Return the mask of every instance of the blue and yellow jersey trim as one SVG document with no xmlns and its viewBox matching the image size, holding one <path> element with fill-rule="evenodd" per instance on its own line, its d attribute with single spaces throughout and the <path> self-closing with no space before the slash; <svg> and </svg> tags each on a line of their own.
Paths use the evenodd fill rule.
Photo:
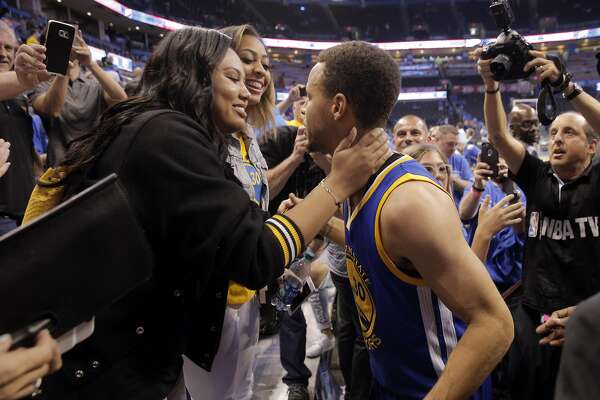
<svg viewBox="0 0 600 400">
<path fill-rule="evenodd" d="M 285 266 L 289 265 L 293 260 L 301 254 L 305 246 L 302 234 L 294 222 L 290 219 L 281 214 L 277 214 L 270 218 L 266 222 L 266 224 L 277 240 L 280 246 L 283 255 Z"/>
<path fill-rule="evenodd" d="M 383 263 L 390 272 L 396 277 L 406 283 L 417 286 L 425 286 L 426 282 L 423 278 L 412 276 L 402 271 L 394 262 L 384 248 L 382 239 L 380 222 L 382 209 L 390 195 L 396 188 L 405 183 L 413 181 L 417 181 L 429 183 L 442 191 L 452 200 L 452 197 L 441 185 L 434 180 L 426 176 L 407 172 L 393 182 L 386 190 L 378 201 L 375 217 L 374 228 L 374 237 L 377 253 Z M 398 166 L 409 161 L 415 161 L 412 157 L 406 155 L 393 162 L 380 172 L 350 215 L 346 224 L 346 229 L 350 229 L 352 223 L 356 218 L 360 212 L 380 186 L 391 171 Z M 347 203 L 348 207 L 350 211 L 349 203 Z"/>
<path fill-rule="evenodd" d="M 408 161 L 413 160 L 410 156 L 406 155 L 393 162 L 389 165 L 382 171 L 378 175 L 374 181 L 365 193 L 363 197 L 352 212 L 348 218 L 345 228 L 349 230 L 351 225 L 353 221 L 358 215 L 361 210 L 369 200 L 382 182 L 385 178 L 393 169 L 399 165 Z M 347 209 L 350 210 L 349 203 L 346 204 L 348 205 Z"/>
<path fill-rule="evenodd" d="M 244 135 L 240 133 L 234 136 L 240 143 L 240 152 L 242 159 L 244 162 L 251 163 L 248 153 L 247 144 Z"/>
<path fill-rule="evenodd" d="M 393 261 L 386 251 L 383 245 L 382 239 L 380 222 L 382 209 L 392 192 L 398 187 L 406 182 L 417 181 L 429 183 L 433 185 L 441 190 L 452 199 L 451 195 L 440 185 L 433 180 L 425 176 L 407 173 L 392 183 L 389 188 L 385 191 L 378 204 L 375 217 L 374 230 L 374 236 L 377 252 L 386 267 L 392 274 L 406 283 L 418 286 L 425 286 L 426 284 L 424 279 L 409 275 L 402 271 Z"/>
</svg>

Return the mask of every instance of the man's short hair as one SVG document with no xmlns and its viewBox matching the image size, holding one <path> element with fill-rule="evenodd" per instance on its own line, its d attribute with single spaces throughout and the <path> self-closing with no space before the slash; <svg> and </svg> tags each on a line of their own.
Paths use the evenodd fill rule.
<svg viewBox="0 0 600 400">
<path fill-rule="evenodd" d="M 518 103 L 514 105 L 509 114 L 509 120 L 512 120 L 513 116 L 517 113 L 527 112 L 537 116 L 536 110 L 532 107 L 527 104 L 523 103 Z"/>
<path fill-rule="evenodd" d="M 14 45 L 16 46 L 18 45 L 18 41 L 15 33 L 13 29 L 4 21 L 0 20 L 0 32 L 7 32 L 12 38 L 14 42 Z"/>
<path fill-rule="evenodd" d="M 529 111 L 535 113 L 535 109 L 529 105 L 525 103 L 516 103 L 513 108 L 513 110 L 518 111 Z"/>
<path fill-rule="evenodd" d="M 424 129 L 423 135 L 428 135 L 429 131 L 428 125 L 424 119 L 416 115 L 412 114 L 408 114 L 403 116 L 399 119 L 398 120 L 394 126 L 394 130 L 396 130 L 396 128 L 400 123 L 400 122 L 404 120 L 411 119 L 415 120 L 417 125 L 421 124 Z"/>
<path fill-rule="evenodd" d="M 365 42 L 353 41 L 334 46 L 320 53 L 318 61 L 325 64 L 322 81 L 325 92 L 328 96 L 332 97 L 339 93 L 345 95 L 356 118 L 358 127 L 362 129 L 385 125 L 400 93 L 401 79 L 399 68 L 392 58 L 386 51 Z"/>
<path fill-rule="evenodd" d="M 594 140 L 599 140 L 600 136 L 598 132 L 596 132 L 583 115 L 577 112 L 573 111 L 569 111 L 569 112 L 562 113 L 561 115 L 572 115 L 581 117 L 585 121 L 582 127 L 582 129 L 583 129 L 587 139 L 590 143 Z"/>
<path fill-rule="evenodd" d="M 458 130 L 455 126 L 451 125 L 442 125 L 437 127 L 437 132 L 436 137 L 439 138 L 446 135 L 447 134 L 453 134 L 458 136 L 459 135 L 459 131 Z"/>
</svg>

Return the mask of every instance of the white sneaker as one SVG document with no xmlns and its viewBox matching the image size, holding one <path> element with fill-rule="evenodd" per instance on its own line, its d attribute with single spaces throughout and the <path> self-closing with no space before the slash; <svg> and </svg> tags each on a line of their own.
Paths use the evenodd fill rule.
<svg viewBox="0 0 600 400">
<path fill-rule="evenodd" d="M 311 344 L 306 351 L 306 356 L 309 358 L 314 358 L 318 357 L 325 352 L 329 351 L 333 349 L 335 345 L 335 339 L 333 335 L 327 335 L 323 334 L 320 339 Z"/>
</svg>

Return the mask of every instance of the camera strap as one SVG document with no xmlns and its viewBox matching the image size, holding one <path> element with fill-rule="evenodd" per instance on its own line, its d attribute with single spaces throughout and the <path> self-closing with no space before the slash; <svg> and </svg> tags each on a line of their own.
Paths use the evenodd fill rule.
<svg viewBox="0 0 600 400">
<path fill-rule="evenodd" d="M 537 101 L 537 108 L 538 118 L 541 124 L 545 126 L 549 125 L 555 120 L 559 113 L 558 105 L 556 100 L 553 94 L 552 86 L 548 82 L 542 83 L 542 88 Z"/>
<path fill-rule="evenodd" d="M 553 86 L 549 80 L 545 80 L 541 82 L 541 90 L 538 98 L 537 105 L 538 119 L 544 126 L 548 126 L 555 120 L 559 113 L 559 109 L 558 104 L 554 96 Z M 567 78 L 565 74 L 565 67 L 562 61 L 558 56 L 549 55 L 546 57 L 555 64 L 561 75 L 561 82 L 557 83 L 559 87 L 564 83 L 569 83 L 565 81 L 571 77 Z"/>
</svg>

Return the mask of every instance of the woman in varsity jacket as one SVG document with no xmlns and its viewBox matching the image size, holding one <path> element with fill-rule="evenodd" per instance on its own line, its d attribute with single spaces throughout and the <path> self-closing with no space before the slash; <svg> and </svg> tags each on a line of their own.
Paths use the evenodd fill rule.
<svg viewBox="0 0 600 400">
<path fill-rule="evenodd" d="M 335 151 L 330 175 L 301 204 L 285 214 L 269 218 L 261 208 L 251 201 L 227 163 L 226 136 L 245 129 L 250 94 L 245 85 L 245 72 L 239 57 L 230 47 L 231 38 L 214 30 L 186 28 L 168 34 L 156 48 L 142 76 L 139 95 L 109 108 L 91 134 L 72 144 L 63 166 L 69 169 L 65 193 L 77 192 L 72 175 L 94 180 L 116 172 L 133 208 L 146 232 L 155 258 L 155 272 L 149 281 L 96 317 L 94 335 L 63 356 L 63 370 L 44 381 L 39 399 L 181 400 L 187 397 L 182 371 L 182 354 L 209 370 L 219 341 L 230 280 L 255 291 L 283 273 L 283 268 L 288 265 L 334 213 L 342 200 L 366 183 L 369 176 L 378 168 L 387 149 L 386 135 L 377 129 L 358 139 L 354 128 Z"/>
</svg>

